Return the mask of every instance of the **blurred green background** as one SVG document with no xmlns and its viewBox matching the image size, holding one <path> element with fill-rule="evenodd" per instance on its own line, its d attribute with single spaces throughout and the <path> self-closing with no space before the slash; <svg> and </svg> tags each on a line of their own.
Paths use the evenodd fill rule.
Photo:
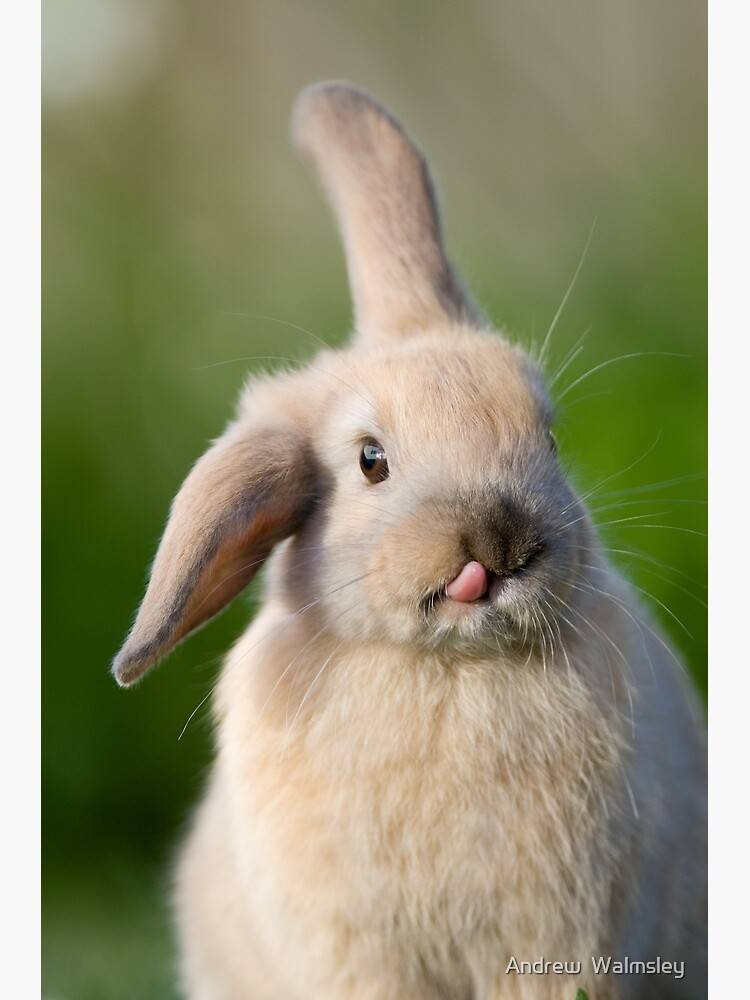
<svg viewBox="0 0 750 1000">
<path fill-rule="evenodd" d="M 341 251 L 328 213 L 310 175 L 291 150 L 287 139 L 289 105 L 304 83 L 344 76 L 373 91 L 399 115 L 427 151 L 439 180 L 451 253 L 493 320 L 524 341 L 542 338 L 563 296 L 595 218 L 596 230 L 583 268 L 554 334 L 553 365 L 589 330 L 583 351 L 561 379 L 561 386 L 609 358 L 641 351 L 686 354 L 625 359 L 595 372 L 566 397 L 557 428 L 563 455 L 582 489 L 626 468 L 605 486 L 637 504 L 603 511 L 599 519 L 640 518 L 602 528 L 609 547 L 642 589 L 704 691 L 706 680 L 705 560 L 706 374 L 706 104 L 704 3 L 693 0 L 556 2 L 361 2 L 142 0 L 50 0 L 44 3 L 44 588 L 44 991 L 55 1000 L 166 998 L 176 996 L 166 898 L 172 850 L 201 786 L 212 748 L 205 704 L 179 733 L 212 684 L 222 655 L 252 613 L 244 597 L 134 691 L 118 692 L 107 670 L 136 607 L 171 498 L 191 464 L 226 421 L 246 372 L 268 364 L 251 356 L 310 356 L 313 341 L 289 324 L 298 324 L 334 344 L 345 338 L 351 317 Z"/>
</svg>

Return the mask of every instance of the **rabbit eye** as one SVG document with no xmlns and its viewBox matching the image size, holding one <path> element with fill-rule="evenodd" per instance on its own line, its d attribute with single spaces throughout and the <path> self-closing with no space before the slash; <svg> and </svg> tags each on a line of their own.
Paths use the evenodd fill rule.
<svg viewBox="0 0 750 1000">
<path fill-rule="evenodd" d="M 364 444 L 360 453 L 359 464 L 364 475 L 370 483 L 376 484 L 388 478 L 389 472 L 388 464 L 385 452 L 381 445 L 373 439 Z"/>
</svg>

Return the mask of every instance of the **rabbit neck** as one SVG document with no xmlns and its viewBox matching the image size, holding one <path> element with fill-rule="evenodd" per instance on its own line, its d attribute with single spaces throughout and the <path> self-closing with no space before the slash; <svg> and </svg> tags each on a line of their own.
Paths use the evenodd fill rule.
<svg viewBox="0 0 750 1000">
<path fill-rule="evenodd" d="M 534 762 L 543 769 L 566 754 L 573 762 L 608 760 L 624 740 L 623 719 L 629 716 L 627 662 L 634 637 L 626 616 L 611 607 L 599 609 L 602 627 L 583 638 L 571 636 L 565 655 L 551 658 L 540 651 L 529 657 L 511 653 L 465 656 L 414 650 L 403 645 L 347 642 L 331 636 L 317 619 L 297 616 L 279 603 L 270 602 L 230 655 L 219 689 L 217 712 L 227 725 L 219 729 L 258 734 L 276 752 L 301 752 L 341 775 L 391 766 L 396 762 L 427 769 L 482 758 L 484 773 L 496 777 L 496 767 L 527 770 Z"/>
</svg>

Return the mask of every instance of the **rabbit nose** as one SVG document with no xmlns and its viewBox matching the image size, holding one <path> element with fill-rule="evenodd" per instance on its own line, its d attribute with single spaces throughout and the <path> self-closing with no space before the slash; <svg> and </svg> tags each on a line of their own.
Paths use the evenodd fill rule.
<svg viewBox="0 0 750 1000">
<path fill-rule="evenodd" d="M 476 561 L 470 561 L 463 568 L 456 578 L 446 587 L 446 593 L 449 598 L 461 602 L 472 602 L 482 597 L 487 591 L 489 584 L 488 572 L 482 564 Z"/>
<path fill-rule="evenodd" d="M 483 510 L 476 512 L 464 537 L 464 542 L 470 562 L 456 579 L 456 584 L 471 566 L 480 566 L 484 575 L 485 584 L 479 596 L 487 590 L 492 577 L 506 579 L 523 570 L 545 550 L 546 542 L 537 517 L 523 504 L 511 498 L 494 496 Z M 478 576 L 475 570 L 471 572 L 472 577 Z"/>
</svg>

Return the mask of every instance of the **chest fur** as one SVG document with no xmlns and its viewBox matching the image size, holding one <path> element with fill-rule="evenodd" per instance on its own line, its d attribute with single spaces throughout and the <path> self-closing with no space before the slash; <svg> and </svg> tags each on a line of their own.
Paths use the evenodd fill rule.
<svg viewBox="0 0 750 1000">
<path fill-rule="evenodd" d="M 303 682 L 306 697 L 288 690 L 286 709 L 259 714 L 247 671 L 234 683 L 222 730 L 227 736 L 219 764 L 229 772 L 234 824 L 248 878 L 290 901 L 315 899 L 316 910 L 384 935 L 406 924 L 423 935 L 470 941 L 487 932 L 506 940 L 539 926 L 539 899 L 550 912 L 596 914 L 607 848 L 608 806 L 622 766 L 619 731 L 584 685 L 574 677 L 550 676 L 531 666 L 523 676 L 513 675 L 506 664 L 472 664 L 454 671 L 410 663 L 341 661 L 311 690 L 313 671 Z"/>
</svg>

